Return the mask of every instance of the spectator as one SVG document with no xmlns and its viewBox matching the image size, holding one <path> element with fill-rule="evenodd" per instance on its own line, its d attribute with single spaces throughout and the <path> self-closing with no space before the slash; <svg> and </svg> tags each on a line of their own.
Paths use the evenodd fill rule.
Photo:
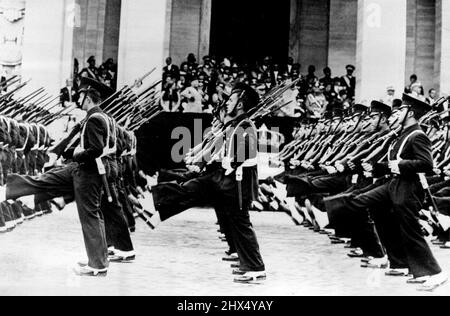
<svg viewBox="0 0 450 316">
<path fill-rule="evenodd" d="M 165 85 L 163 89 L 163 93 L 161 99 L 161 106 L 165 112 L 176 112 L 179 110 L 180 104 L 180 95 L 176 85 L 176 80 L 169 75 L 167 75 Z"/>
<path fill-rule="evenodd" d="M 300 108 L 299 109 L 297 98 L 299 93 L 298 89 L 295 86 L 290 89 L 285 92 L 284 92 L 281 105 L 279 106 L 285 105 L 278 111 L 277 116 L 284 117 L 297 117 L 301 114 L 300 113 L 296 113 Z M 287 79 L 285 83 L 287 84 L 291 84 L 292 83 L 292 79 Z"/>
<path fill-rule="evenodd" d="M 388 105 L 392 106 L 393 104 L 394 99 L 396 99 L 395 94 L 396 91 L 394 87 L 393 86 L 389 86 L 388 88 L 387 86 L 387 91 L 385 96 L 381 99 L 381 103 L 382 102 Z"/>
<path fill-rule="evenodd" d="M 413 93 L 412 92 L 412 85 L 416 83 L 418 80 L 418 79 L 417 75 L 414 74 L 410 76 L 410 84 L 405 87 L 404 93 L 409 94 Z"/>
<path fill-rule="evenodd" d="M 348 97 L 352 99 L 355 97 L 356 83 L 356 79 L 353 75 L 354 72 L 356 68 L 352 65 L 347 65 L 346 68 L 347 74 L 341 77 L 341 85 L 346 88 L 348 95 Z"/>
<path fill-rule="evenodd" d="M 284 70 L 285 73 L 287 73 L 287 75 L 291 77 L 294 69 L 294 59 L 291 57 L 289 57 L 287 61 L 287 64 Z"/>
<path fill-rule="evenodd" d="M 312 93 L 309 93 L 307 97 L 305 106 L 307 111 L 307 117 L 310 118 L 321 118 L 326 109 L 328 103 L 323 92 L 323 87 L 316 86 L 312 88 Z"/>
<path fill-rule="evenodd" d="M 179 66 L 173 65 L 171 56 L 166 59 L 166 65 L 163 69 L 163 82 L 166 82 L 166 78 L 169 76 L 175 80 L 176 81 L 178 81 L 180 77 L 180 71 L 178 67 Z"/>
<path fill-rule="evenodd" d="M 114 90 L 116 90 L 116 80 L 117 66 L 112 58 L 109 58 L 105 63 L 100 66 L 98 70 L 100 79 L 101 82 Z"/>
<path fill-rule="evenodd" d="M 428 102 L 431 106 L 432 105 L 436 102 L 439 97 L 437 94 L 437 91 L 433 88 L 431 89 L 430 89 L 428 93 L 428 97 L 426 98 L 427 104 Z"/>
<path fill-rule="evenodd" d="M 61 90 L 60 102 L 62 107 L 69 107 L 78 104 L 79 98 L 78 90 L 77 86 L 72 79 L 67 79 L 66 82 L 66 86 L 62 89 Z"/>
<path fill-rule="evenodd" d="M 423 92 L 423 87 L 421 83 L 420 82 L 416 82 L 411 85 L 411 92 L 410 94 L 415 98 L 420 100 L 424 102 L 426 102 L 426 99 Z"/>
<path fill-rule="evenodd" d="M 202 113 L 203 107 L 203 103 L 202 105 L 203 98 L 202 94 L 199 90 L 199 83 L 198 79 L 193 79 L 190 86 L 183 91 L 181 93 L 181 97 L 185 99 L 182 102 L 183 112 L 188 113 Z"/>
<path fill-rule="evenodd" d="M 333 82 L 331 69 L 328 67 L 327 67 L 323 69 L 324 77 L 319 80 L 320 84 L 326 88 L 324 89 L 331 91 L 332 89 Z"/>
<path fill-rule="evenodd" d="M 79 75 L 79 77 L 83 77 L 90 78 L 95 80 L 100 81 L 99 72 L 98 68 L 96 66 L 96 60 L 95 56 L 90 56 L 88 60 L 87 59 L 88 67 L 82 69 Z"/>
</svg>

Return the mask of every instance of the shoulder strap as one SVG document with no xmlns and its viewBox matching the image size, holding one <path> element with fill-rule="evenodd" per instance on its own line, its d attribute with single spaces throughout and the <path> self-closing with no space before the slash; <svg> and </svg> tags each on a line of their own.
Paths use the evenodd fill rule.
<svg viewBox="0 0 450 316">
<path fill-rule="evenodd" d="M 421 134 L 426 135 L 422 130 L 416 130 L 412 132 L 403 140 L 403 141 L 401 145 L 397 154 L 397 160 L 399 160 L 402 158 L 400 157 L 406 144 L 413 136 Z"/>
</svg>

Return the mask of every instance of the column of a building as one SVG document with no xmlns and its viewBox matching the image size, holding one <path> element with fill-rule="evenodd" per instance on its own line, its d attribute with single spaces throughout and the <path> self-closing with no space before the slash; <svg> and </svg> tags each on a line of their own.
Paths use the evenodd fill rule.
<svg viewBox="0 0 450 316">
<path fill-rule="evenodd" d="M 210 44 L 211 23 L 212 5 L 212 0 L 202 0 L 200 28 L 199 55 L 199 59 L 209 54 Z"/>
<path fill-rule="evenodd" d="M 441 94 L 450 95 L 450 1 L 444 0 L 436 0 L 436 31 L 435 54 L 435 87 L 439 90 Z"/>
<path fill-rule="evenodd" d="M 330 2 L 330 17 L 329 34 L 328 57 L 328 65 L 332 70 L 334 76 L 345 74 L 345 66 L 349 64 L 355 64 L 356 60 L 357 25 L 358 5 L 358 0 L 334 0 Z"/>
<path fill-rule="evenodd" d="M 407 38 L 405 82 L 409 82 L 409 78 L 412 74 L 416 74 L 419 80 L 424 86 L 426 92 L 434 86 L 434 70 L 435 48 L 435 0 L 407 0 Z"/>
<path fill-rule="evenodd" d="M 381 98 L 385 93 L 386 87 L 391 85 L 395 87 L 397 91 L 403 91 L 406 58 L 406 18 L 407 14 L 406 10 L 407 6 L 406 0 L 359 0 L 358 5 L 358 23 L 356 77 L 357 75 L 357 90 L 356 97 L 358 101 L 377 99 Z"/>
<path fill-rule="evenodd" d="M 319 71 L 328 64 L 328 42 L 329 20 L 329 0 L 291 0 L 290 32 L 289 45 L 289 54 L 293 57 L 295 61 L 302 64 L 303 70 L 307 69 L 308 65 L 315 65 Z"/>
<path fill-rule="evenodd" d="M 157 69 L 153 76 L 155 78 L 160 78 L 162 71 L 164 56 L 165 36 L 166 0 L 123 0 L 121 12 L 121 25 L 119 45 L 118 74 L 118 85 L 119 87 L 125 84 L 132 84 L 135 80 L 154 67 Z"/>
<path fill-rule="evenodd" d="M 22 74 L 25 79 L 31 78 L 32 80 L 29 85 L 29 89 L 40 87 L 45 87 L 49 93 L 56 95 L 58 94 L 66 79 L 70 77 L 72 65 L 72 42 L 75 6 L 73 0 L 27 0 L 26 5 L 26 16 L 24 32 L 23 63 Z"/>
</svg>

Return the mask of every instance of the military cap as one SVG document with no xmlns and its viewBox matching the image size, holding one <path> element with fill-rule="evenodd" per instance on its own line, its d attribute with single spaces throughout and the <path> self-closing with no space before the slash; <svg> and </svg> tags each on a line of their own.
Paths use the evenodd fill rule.
<svg viewBox="0 0 450 316">
<path fill-rule="evenodd" d="M 384 114 L 389 117 L 392 113 L 392 109 L 390 106 L 378 101 L 375 100 L 371 102 L 371 113 L 377 113 Z"/>
<path fill-rule="evenodd" d="M 417 99 L 407 94 L 403 94 L 402 104 L 408 106 L 410 110 L 415 112 L 417 116 L 422 116 L 424 115 L 432 109 L 431 105 L 427 103 Z"/>
<path fill-rule="evenodd" d="M 347 64 L 346 69 L 350 69 L 354 71 L 356 68 L 356 67 L 352 65 L 348 65 Z"/>
<path fill-rule="evenodd" d="M 92 90 L 97 91 L 102 99 L 105 100 L 113 94 L 114 92 L 111 88 L 107 86 L 100 82 L 90 78 L 84 77 L 82 77 L 80 85 L 79 92 L 87 92 L 88 90 Z"/>
<path fill-rule="evenodd" d="M 90 56 L 88 60 L 86 61 L 89 63 L 95 61 L 95 56 Z"/>
<path fill-rule="evenodd" d="M 403 103 L 401 99 L 394 99 L 393 102 L 392 107 L 392 111 L 396 111 L 397 110 L 401 107 L 402 103 Z"/>
<path fill-rule="evenodd" d="M 350 113 L 353 117 L 359 115 L 366 113 L 368 109 L 368 107 L 362 104 L 358 103 L 352 106 Z"/>
</svg>

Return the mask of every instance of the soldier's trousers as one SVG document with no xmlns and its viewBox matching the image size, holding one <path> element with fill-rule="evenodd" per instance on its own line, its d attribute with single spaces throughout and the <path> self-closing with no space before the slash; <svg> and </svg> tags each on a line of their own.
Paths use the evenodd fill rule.
<svg viewBox="0 0 450 316">
<path fill-rule="evenodd" d="M 358 214 L 369 209 L 387 212 L 391 209 L 393 210 L 393 217 L 398 226 L 400 231 L 401 241 L 406 254 L 407 263 L 414 278 L 438 274 L 442 271 L 431 251 L 422 233 L 418 218 L 424 198 L 424 191 L 419 181 L 414 179 L 406 179 L 398 177 L 383 185 L 349 200 L 347 206 L 350 211 L 354 214 Z M 380 205 L 383 205 L 383 209 L 379 209 Z"/>
<path fill-rule="evenodd" d="M 7 199 L 16 199 L 25 196 L 33 195 L 37 194 L 43 196 L 53 198 L 73 194 L 76 201 L 89 261 L 89 266 L 98 269 L 108 268 L 106 235 L 105 231 L 103 215 L 100 208 L 102 193 L 102 182 L 100 176 L 95 172 L 84 170 L 76 164 L 71 164 L 66 167 L 51 171 L 39 177 L 12 175 L 8 176 L 6 195 Z"/>
<path fill-rule="evenodd" d="M 107 200 L 107 196 L 104 194 L 101 203 L 101 207 L 104 217 L 105 221 L 106 237 L 108 246 L 113 246 L 115 249 L 126 252 L 134 250 L 127 222 L 122 205 L 118 199 L 119 195 L 116 185 L 110 182 L 110 189 L 113 196 L 113 202 L 111 203 Z"/>
<path fill-rule="evenodd" d="M 191 208 L 205 205 L 220 205 L 229 222 L 232 237 L 240 260 L 241 268 L 244 271 L 264 271 L 265 267 L 261 256 L 257 239 L 250 220 L 249 209 L 252 201 L 244 199 L 242 211 L 239 206 L 237 182 L 232 176 L 225 176 L 224 170 L 217 170 L 194 179 L 183 184 L 170 183 L 160 184 L 152 189 L 156 209 L 160 212 L 161 219 L 164 221 L 182 212 Z"/>
<path fill-rule="evenodd" d="M 13 200 L 24 196 L 37 195 L 36 202 L 40 203 L 50 199 L 67 195 L 73 195 L 74 189 L 74 184 L 73 180 L 74 174 L 78 166 L 75 162 L 64 167 L 52 170 L 38 177 L 25 176 L 14 174 L 8 176 L 6 190 L 6 198 Z"/>
<path fill-rule="evenodd" d="M 236 247 L 234 243 L 230 221 L 225 211 L 221 205 L 218 205 L 214 206 L 215 211 L 218 221 L 220 227 L 220 231 L 225 235 L 227 243 L 229 247 L 229 252 L 232 253 L 236 253 L 237 251 Z"/>
<path fill-rule="evenodd" d="M 236 248 L 234 244 L 229 221 L 221 205 L 214 205 L 213 201 L 208 202 L 204 201 L 204 205 L 197 205 L 200 206 L 213 206 L 216 214 L 220 230 L 225 236 L 229 247 L 229 251 L 232 253 L 236 253 Z M 162 170 L 159 172 L 158 183 L 170 182 L 174 181 L 178 183 L 185 183 L 197 177 L 199 175 L 196 173 L 190 172 L 186 169 L 175 169 L 173 170 Z"/>
<path fill-rule="evenodd" d="M 119 183 L 118 186 L 118 197 L 119 201 L 122 206 L 124 215 L 125 215 L 126 221 L 130 229 L 135 229 L 136 223 L 134 216 L 134 210 L 132 205 L 128 197 L 130 193 L 126 187 L 121 183 Z"/>
<path fill-rule="evenodd" d="M 17 175 L 9 175 L 7 183 L 7 199 L 16 199 L 24 196 L 35 195 L 35 203 L 41 203 L 57 197 L 65 197 L 66 202 L 76 201 L 78 206 L 80 201 L 75 192 L 75 176 L 79 167 L 77 163 L 73 163 L 61 168 L 52 170 L 38 177 L 23 176 Z M 129 251 L 133 250 L 131 239 L 126 221 L 121 204 L 116 200 L 111 205 L 104 196 L 101 203 L 102 213 L 100 217 L 105 220 L 108 231 L 109 241 L 116 249 L 124 251 Z M 113 186 L 114 193 L 117 189 Z M 103 186 L 100 186 L 101 190 L 103 190 Z M 94 175 L 98 175 L 94 171 Z"/>
<path fill-rule="evenodd" d="M 106 269 L 109 265 L 104 217 L 101 208 L 103 185 L 101 177 L 96 171 L 86 170 L 81 166 L 75 170 L 73 179 L 74 191 L 74 195 L 82 228 L 83 236 L 88 257 L 89 263 L 89 267 L 96 269 Z"/>
</svg>

